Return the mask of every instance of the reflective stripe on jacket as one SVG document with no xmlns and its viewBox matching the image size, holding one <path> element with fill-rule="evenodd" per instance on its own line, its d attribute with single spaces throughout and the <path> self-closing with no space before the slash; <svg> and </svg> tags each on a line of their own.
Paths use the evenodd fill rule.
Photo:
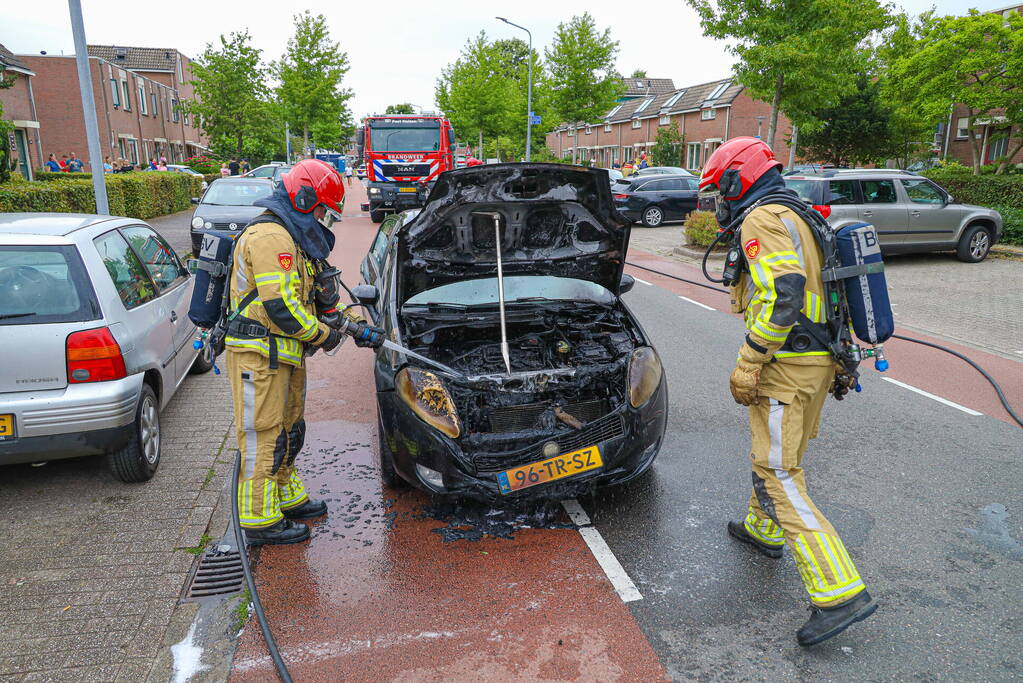
<svg viewBox="0 0 1023 683">
<path fill-rule="evenodd" d="M 231 311 L 237 311 L 239 319 L 247 318 L 266 327 L 274 337 L 279 361 L 298 366 L 303 362 L 303 343 L 320 344 L 328 337 L 329 329 L 316 316 L 312 296 L 313 281 L 312 264 L 302 254 L 285 228 L 274 222 L 254 223 L 246 228 L 235 245 L 231 278 Z M 269 357 L 271 353 L 271 337 L 249 338 L 227 335 L 225 345 L 230 349 L 255 351 Z M 259 293 L 242 311 L 236 308 L 254 287 Z"/>
<path fill-rule="evenodd" d="M 789 208 L 774 204 L 766 204 L 753 210 L 742 223 L 740 245 L 748 266 L 731 292 L 732 312 L 744 313 L 747 331 L 751 341 L 765 348 L 779 360 L 816 365 L 827 365 L 833 362 L 830 353 L 817 344 L 813 350 L 799 352 L 785 346 L 791 332 L 798 323 L 801 311 L 810 321 L 820 323 L 825 321 L 824 289 L 821 275 L 823 257 L 810 228 L 802 218 Z"/>
</svg>

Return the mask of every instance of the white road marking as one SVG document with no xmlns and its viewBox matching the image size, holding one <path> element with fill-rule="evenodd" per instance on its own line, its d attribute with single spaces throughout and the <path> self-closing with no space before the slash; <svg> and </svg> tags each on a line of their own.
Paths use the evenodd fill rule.
<svg viewBox="0 0 1023 683">
<path fill-rule="evenodd" d="M 974 410 L 910 385 L 888 377 L 881 377 L 886 381 L 924 396 L 943 404 L 954 408 L 974 416 L 979 416 L 984 414 Z"/>
<path fill-rule="evenodd" d="M 691 299 L 684 296 L 679 295 L 679 298 L 690 303 L 711 311 L 716 311 L 716 309 L 712 307 L 697 301 Z"/>
<path fill-rule="evenodd" d="M 634 277 L 635 281 L 648 286 L 652 286 L 652 284 L 651 283 L 646 281 L 639 278 L 635 278 Z"/>
<path fill-rule="evenodd" d="M 580 534 L 623 602 L 629 602 L 643 599 L 643 597 L 621 564 L 615 556 L 597 529 L 591 525 L 591 521 L 576 499 L 562 500 L 562 505 L 572 522 L 578 526 Z"/>
</svg>

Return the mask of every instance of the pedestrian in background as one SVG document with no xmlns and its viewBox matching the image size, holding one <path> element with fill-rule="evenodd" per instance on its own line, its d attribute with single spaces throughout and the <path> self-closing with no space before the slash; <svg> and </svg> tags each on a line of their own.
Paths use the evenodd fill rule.
<svg viewBox="0 0 1023 683">
<path fill-rule="evenodd" d="M 243 174 L 250 172 L 250 165 L 247 159 L 242 158 L 240 165 L 240 172 Z"/>
<path fill-rule="evenodd" d="M 352 186 L 353 171 L 351 165 L 346 164 L 345 175 L 346 182 L 348 186 Z"/>
<path fill-rule="evenodd" d="M 229 171 L 231 176 L 235 176 L 239 175 L 240 166 L 239 162 L 235 159 L 231 158 L 228 165 Z"/>
<path fill-rule="evenodd" d="M 165 160 L 161 158 L 159 162 L 157 164 L 156 170 L 161 171 L 167 171 L 166 161 Z"/>
<path fill-rule="evenodd" d="M 104 173 L 109 173 L 113 172 L 114 168 L 112 164 L 109 156 L 105 156 L 103 164 Z"/>
<path fill-rule="evenodd" d="M 158 169 L 157 165 L 156 160 L 155 158 L 150 158 L 149 163 L 149 169 L 147 170 L 156 170 Z"/>
<path fill-rule="evenodd" d="M 67 163 L 68 172 L 75 172 L 75 173 L 83 171 L 83 164 L 81 160 L 77 158 L 76 154 L 72 152 L 69 160 Z"/>
<path fill-rule="evenodd" d="M 47 169 L 51 172 L 60 173 L 62 169 L 59 163 L 56 158 L 55 154 L 51 153 L 46 163 Z"/>
<path fill-rule="evenodd" d="M 220 169 L 220 173 L 221 177 L 227 177 L 231 174 L 228 166 L 227 162 L 223 162 Z"/>
<path fill-rule="evenodd" d="M 60 167 L 62 172 L 69 172 L 68 163 L 68 157 L 65 153 L 62 157 L 60 161 Z"/>
</svg>

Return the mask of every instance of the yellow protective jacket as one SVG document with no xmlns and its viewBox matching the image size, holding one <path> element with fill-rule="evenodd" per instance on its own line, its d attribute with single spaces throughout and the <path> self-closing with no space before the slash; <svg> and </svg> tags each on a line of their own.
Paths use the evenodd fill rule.
<svg viewBox="0 0 1023 683">
<path fill-rule="evenodd" d="M 830 365 L 834 362 L 829 351 L 814 338 L 805 333 L 806 325 L 801 323 L 800 312 L 816 327 L 821 338 L 828 339 L 824 324 L 826 315 L 822 271 L 823 256 L 810 228 L 802 218 L 790 208 L 775 204 L 765 204 L 753 210 L 743 222 L 740 231 L 740 245 L 748 267 L 730 292 L 733 313 L 744 313 L 748 340 L 772 354 L 777 361 L 808 365 Z"/>
<path fill-rule="evenodd" d="M 268 335 L 258 337 L 239 333 L 229 325 L 225 345 L 228 350 L 256 351 L 271 359 L 297 366 L 303 365 L 304 344 L 321 345 L 329 335 L 329 328 L 317 319 L 313 297 L 314 265 L 299 249 L 285 227 L 275 222 L 266 221 L 251 224 L 244 230 L 233 250 L 233 263 L 230 279 L 230 314 L 237 314 L 232 320 L 242 324 L 256 323 L 269 331 Z M 239 307 L 254 288 L 258 294 L 239 311 Z"/>
</svg>

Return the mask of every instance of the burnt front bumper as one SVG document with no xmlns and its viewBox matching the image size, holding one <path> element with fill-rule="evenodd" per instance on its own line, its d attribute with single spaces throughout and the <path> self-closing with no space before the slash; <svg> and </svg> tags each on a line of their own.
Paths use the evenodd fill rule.
<svg viewBox="0 0 1023 683">
<path fill-rule="evenodd" d="M 381 437 L 393 459 L 395 471 L 403 478 L 419 488 L 439 494 L 457 495 L 488 501 L 512 501 L 526 499 L 563 499 L 575 497 L 598 486 L 620 484 L 637 477 L 650 467 L 659 451 L 666 425 L 667 393 L 664 378 L 646 404 L 638 408 L 625 405 L 604 416 L 583 425 L 581 429 L 543 435 L 533 432 L 513 448 L 494 451 L 486 447 L 469 447 L 460 439 L 452 439 L 419 420 L 393 391 L 378 392 L 378 403 L 383 431 Z M 594 445 L 599 446 L 604 467 L 531 487 L 506 495 L 500 492 L 497 474 L 512 468 L 546 459 L 543 453 L 544 445 L 552 441 L 558 442 L 561 454 Z"/>
</svg>

